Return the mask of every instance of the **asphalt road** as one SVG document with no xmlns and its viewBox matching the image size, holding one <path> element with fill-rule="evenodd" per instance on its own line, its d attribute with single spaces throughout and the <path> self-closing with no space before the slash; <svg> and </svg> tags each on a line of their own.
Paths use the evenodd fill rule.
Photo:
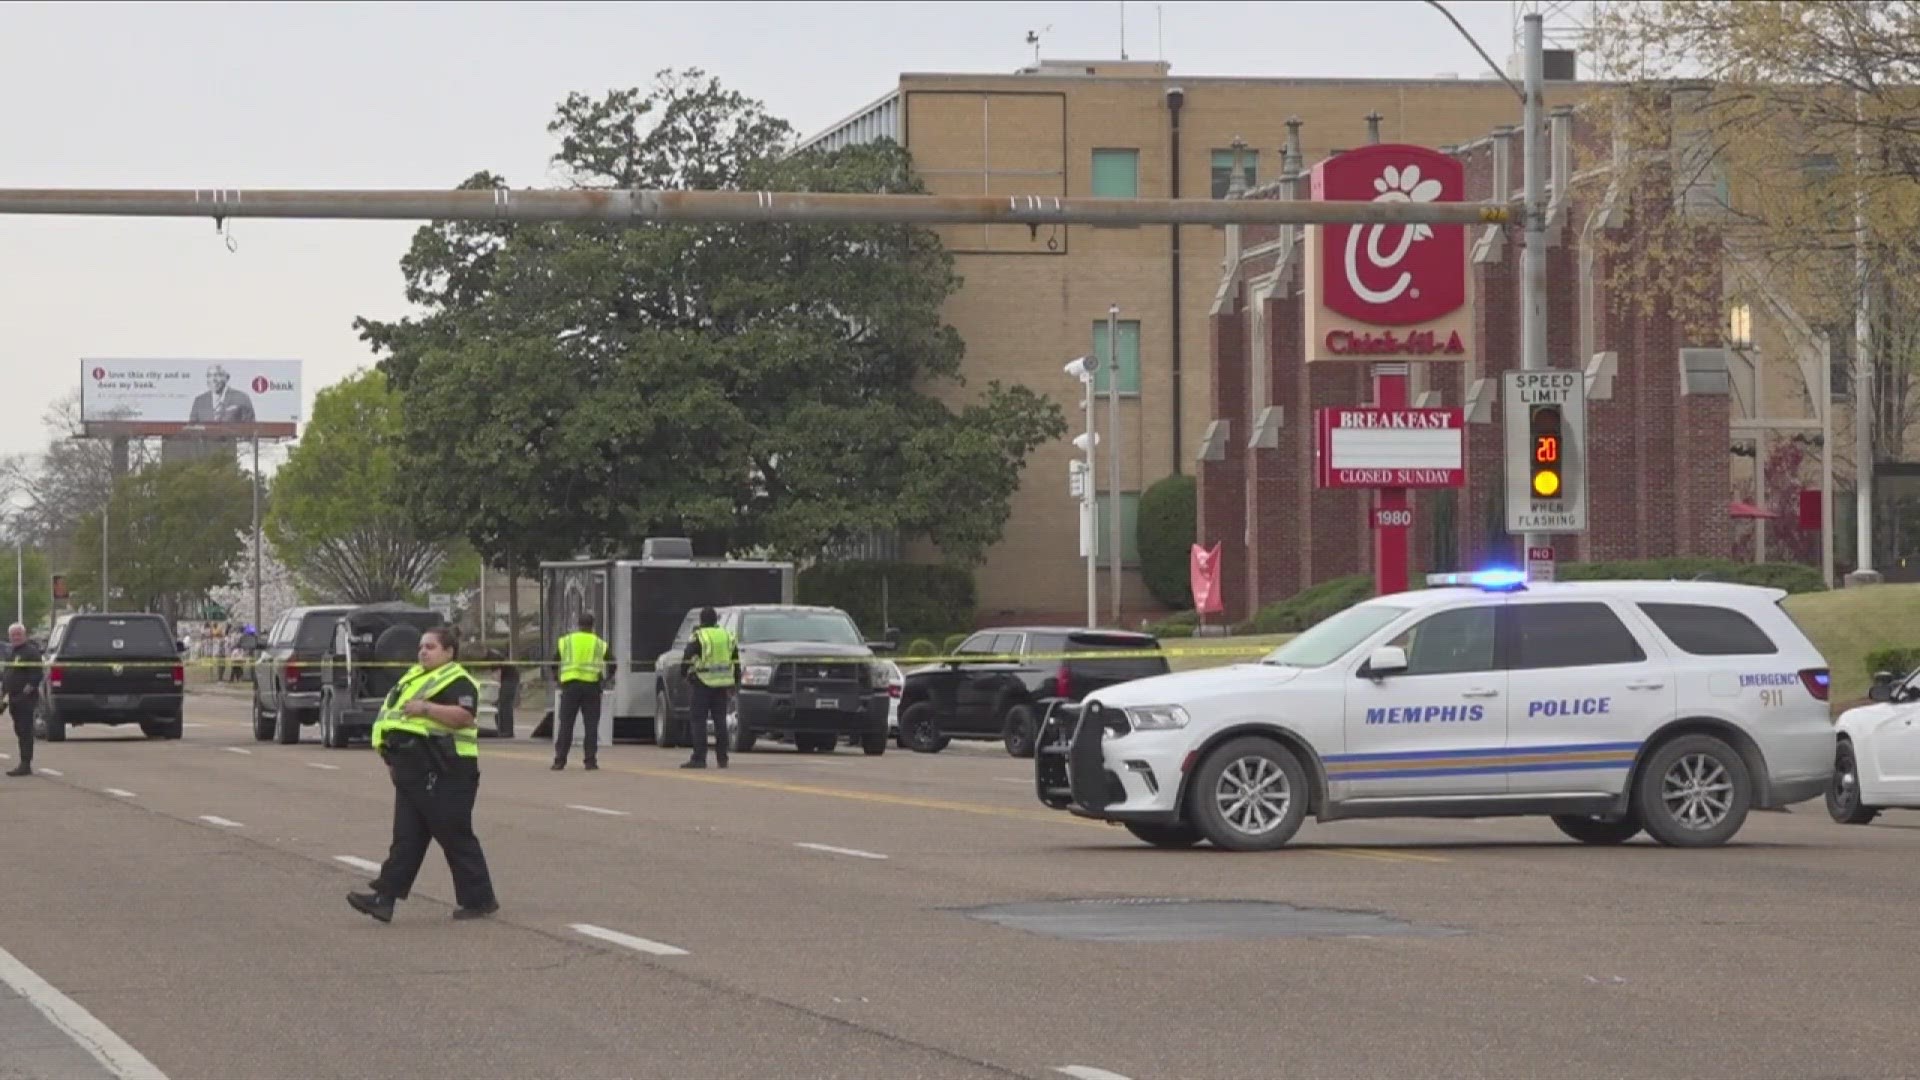
<svg viewBox="0 0 1920 1080">
<path fill-rule="evenodd" d="M 1753 817 L 1734 845 L 1714 851 L 1578 847 L 1543 820 L 1309 824 L 1290 850 L 1260 855 L 1149 850 L 1119 830 L 1043 810 L 1033 799 L 1025 766 L 984 744 L 936 754 L 798 756 L 785 747 L 736 757 L 730 771 L 682 772 L 683 752 L 624 745 L 602 751 L 602 771 L 551 773 L 543 744 L 485 742 L 478 824 L 504 909 L 491 921 L 451 922 L 451 886 L 436 848 L 414 897 L 387 926 L 353 912 L 343 899 L 385 854 L 392 792 L 370 751 L 254 743 L 239 699 L 206 692 L 190 698 L 183 741 L 150 743 L 122 729 L 79 729 L 66 744 L 40 746 L 37 777 L 0 779 L 0 948 L 167 1077 L 676 1077 L 1053 1077 L 1200 1078 L 1449 1076 L 1588 1077 L 1912 1076 L 1920 1059 L 1920 1027 L 1912 1019 L 1920 815 L 1895 813 L 1864 829 L 1834 826 L 1816 804 Z M 1149 899 L 1267 901 L 1309 910 L 1315 924 L 1345 912 L 1379 915 L 1332 935 L 1177 941 L 1073 940 L 1046 931 L 1100 915 L 1171 917 L 1188 934 L 1205 908 L 1174 904 L 1079 904 L 1010 927 L 969 912 L 989 905 Z M 0 992 L 0 1077 L 108 1076 L 19 997 Z"/>
</svg>

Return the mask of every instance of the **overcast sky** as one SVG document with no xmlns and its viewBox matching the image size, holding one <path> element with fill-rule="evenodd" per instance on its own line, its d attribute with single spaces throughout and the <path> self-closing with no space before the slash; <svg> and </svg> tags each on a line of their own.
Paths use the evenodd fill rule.
<svg viewBox="0 0 1920 1080">
<path fill-rule="evenodd" d="M 232 4 L 2 4 L 0 15 L 0 187 L 449 187 L 482 167 L 503 172 L 513 186 L 549 186 L 547 119 L 564 94 L 646 84 L 663 67 L 701 66 L 810 134 L 891 89 L 901 71 L 1009 72 L 1032 60 L 1027 31 L 1043 31 L 1043 55 L 1070 59 L 1118 56 L 1123 8 L 1128 55 L 1169 60 L 1176 75 L 1478 77 L 1486 67 L 1438 13 L 1418 2 L 1131 3 Z M 207 219 L 0 218 L 0 453 L 41 451 L 45 409 L 79 384 L 79 357 L 297 358 L 304 362 L 305 418 L 316 390 L 373 361 L 350 325 L 358 314 L 388 319 L 406 313 L 397 262 L 415 225 L 400 223 L 235 221 L 232 252 Z M 1455 0 L 1447 5 L 1500 63 L 1511 49 L 1511 3 Z"/>
</svg>

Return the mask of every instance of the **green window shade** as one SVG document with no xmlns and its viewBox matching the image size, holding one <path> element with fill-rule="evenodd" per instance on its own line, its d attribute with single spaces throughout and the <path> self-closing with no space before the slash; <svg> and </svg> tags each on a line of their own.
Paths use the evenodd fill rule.
<svg viewBox="0 0 1920 1080">
<path fill-rule="evenodd" d="M 1140 390 L 1140 323 L 1136 321 L 1119 321 L 1116 328 L 1117 347 L 1119 352 L 1118 391 L 1124 394 L 1138 394 Z M 1092 354 L 1098 362 L 1094 383 L 1095 393 L 1105 393 L 1114 369 L 1108 358 L 1108 328 L 1105 319 L 1094 323 L 1092 329 L 1093 345 Z"/>
<path fill-rule="evenodd" d="M 1138 526 L 1139 494 L 1123 492 L 1120 496 L 1121 520 L 1121 560 L 1123 565 L 1135 565 L 1139 562 L 1138 543 Z M 1112 496 L 1100 493 L 1096 499 L 1096 513 L 1097 533 L 1095 546 L 1098 559 L 1105 560 L 1111 556 L 1110 529 Z"/>
<path fill-rule="evenodd" d="M 1138 196 L 1138 149 L 1095 149 L 1092 158 L 1092 192 L 1093 196 L 1134 198 Z"/>
<path fill-rule="evenodd" d="M 1211 182 L 1212 186 L 1212 198 L 1219 199 L 1226 196 L 1230 187 L 1234 154 L 1233 150 L 1213 150 L 1212 155 Z M 1258 150 L 1243 150 L 1242 169 L 1244 187 L 1250 190 L 1256 185 Z"/>
</svg>

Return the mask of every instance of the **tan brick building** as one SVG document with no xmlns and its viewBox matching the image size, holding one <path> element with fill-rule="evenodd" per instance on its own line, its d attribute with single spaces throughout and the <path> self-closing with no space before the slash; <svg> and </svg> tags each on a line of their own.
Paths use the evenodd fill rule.
<svg viewBox="0 0 1920 1080">
<path fill-rule="evenodd" d="M 831 148 L 890 136 L 908 148 L 930 191 L 941 194 L 1224 197 L 1228 190 L 1234 140 L 1245 142 L 1244 179 L 1253 187 L 1278 180 L 1289 118 L 1299 119 L 1302 149 L 1308 163 L 1367 140 L 1369 114 L 1377 114 L 1382 140 L 1444 147 L 1482 138 L 1496 125 L 1518 123 L 1520 105 L 1510 87 L 1497 80 L 1405 80 L 1173 77 L 1166 63 L 1139 61 L 1044 61 L 1014 74 L 902 74 L 897 89 L 804 143 Z M 1084 424 L 1080 387 L 1060 370 L 1072 358 L 1104 350 L 1108 305 L 1119 306 L 1121 515 L 1129 534 L 1136 493 L 1169 474 L 1195 472 L 1195 454 L 1211 418 L 1209 313 L 1221 280 L 1225 230 L 1217 227 L 957 226 L 940 230 L 965 283 L 946 313 L 967 344 L 963 371 L 971 387 L 994 379 L 1026 385 L 1059 401 L 1075 434 Z M 982 619 L 1084 617 L 1084 561 L 1078 554 L 1076 507 L 1067 490 L 1072 447 L 1065 439 L 1033 454 L 1004 539 L 977 574 Z M 1130 618 L 1159 610 L 1129 568 L 1122 603 Z M 1099 489 L 1106 500 L 1109 438 L 1101 383 Z M 1549 87 L 1549 105 L 1576 100 L 1578 85 L 1557 82 Z M 1100 606 L 1103 620 L 1110 605 L 1103 561 Z"/>
</svg>

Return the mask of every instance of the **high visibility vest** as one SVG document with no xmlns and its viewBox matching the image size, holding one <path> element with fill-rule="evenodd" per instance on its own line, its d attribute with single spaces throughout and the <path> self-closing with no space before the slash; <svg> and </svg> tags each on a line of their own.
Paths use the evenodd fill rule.
<svg viewBox="0 0 1920 1080">
<path fill-rule="evenodd" d="M 416 665 L 411 668 L 388 696 L 373 726 L 372 745 L 377 752 L 382 749 L 386 735 L 393 732 L 405 732 L 424 737 L 451 736 L 458 757 L 478 758 L 478 734 L 475 726 L 457 729 L 446 727 L 425 716 L 408 716 L 402 710 L 407 703 L 416 698 L 431 698 L 462 678 L 472 682 L 471 676 L 457 663 L 450 662 L 430 672 Z"/>
<path fill-rule="evenodd" d="M 700 644 L 700 652 L 695 671 L 696 678 L 704 685 L 715 688 L 734 686 L 735 644 L 733 635 L 721 626 L 699 627 L 695 633 L 695 640 Z"/>
<path fill-rule="evenodd" d="M 559 682 L 576 681 L 594 683 L 601 681 L 605 659 L 608 649 L 607 643 L 591 632 L 579 631 L 560 637 L 558 644 L 560 659 Z"/>
</svg>

